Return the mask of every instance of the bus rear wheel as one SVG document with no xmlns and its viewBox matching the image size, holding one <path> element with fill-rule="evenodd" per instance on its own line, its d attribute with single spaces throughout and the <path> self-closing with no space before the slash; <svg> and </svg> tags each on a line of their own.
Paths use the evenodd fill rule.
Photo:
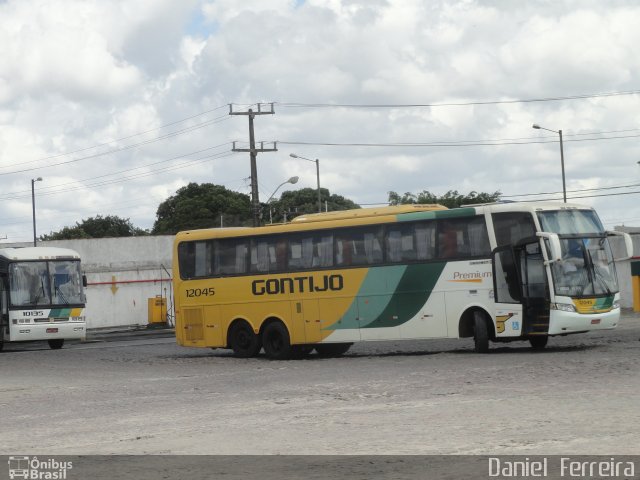
<svg viewBox="0 0 640 480">
<path fill-rule="evenodd" d="M 474 315 L 474 346 L 475 352 L 480 353 L 487 353 L 489 350 L 489 338 L 488 327 L 487 322 L 483 313 L 475 310 Z"/>
<path fill-rule="evenodd" d="M 48 340 L 49 347 L 52 349 L 60 349 L 63 347 L 64 343 L 64 339 L 50 339 L 52 340 Z"/>
<path fill-rule="evenodd" d="M 336 343 L 334 344 L 320 344 L 315 346 L 315 349 L 319 356 L 324 357 L 337 357 L 342 355 L 348 351 L 352 345 L 351 343 Z"/>
<path fill-rule="evenodd" d="M 234 324 L 229 333 L 229 346 L 234 352 L 235 356 L 242 358 L 248 358 L 257 356 L 261 348 L 260 337 L 254 333 L 253 329 L 247 322 L 242 321 Z"/>
<path fill-rule="evenodd" d="M 284 324 L 279 321 L 274 321 L 266 326 L 263 331 L 262 338 L 263 347 L 268 358 L 276 360 L 284 360 L 290 358 L 292 353 L 292 348 L 288 331 Z"/>
<path fill-rule="evenodd" d="M 529 337 L 529 341 L 531 346 L 533 350 L 539 351 L 543 350 L 546 346 L 548 341 L 548 336 L 546 335 L 542 335 L 544 336 L 533 336 Z"/>
</svg>

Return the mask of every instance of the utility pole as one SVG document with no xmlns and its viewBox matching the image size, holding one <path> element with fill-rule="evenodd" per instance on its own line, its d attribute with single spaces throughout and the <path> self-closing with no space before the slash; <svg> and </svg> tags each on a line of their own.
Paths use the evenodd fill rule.
<svg viewBox="0 0 640 480">
<path fill-rule="evenodd" d="M 260 143 L 260 148 L 256 148 L 254 130 L 254 119 L 256 115 L 261 115 L 274 114 L 274 103 L 266 104 L 257 103 L 257 113 L 250 109 L 248 111 L 236 112 L 233 111 L 233 104 L 229 104 L 230 111 L 229 112 L 230 115 L 247 115 L 249 119 L 249 149 L 243 149 L 236 148 L 236 143 L 234 140 L 232 151 L 237 152 L 250 152 L 251 184 L 251 201 L 252 205 L 253 227 L 260 226 L 260 208 L 258 187 L 257 174 L 257 153 L 264 152 L 275 152 L 277 150 L 275 141 L 272 148 L 264 148 L 264 141 Z M 266 105 L 270 109 L 262 110 Z"/>
</svg>

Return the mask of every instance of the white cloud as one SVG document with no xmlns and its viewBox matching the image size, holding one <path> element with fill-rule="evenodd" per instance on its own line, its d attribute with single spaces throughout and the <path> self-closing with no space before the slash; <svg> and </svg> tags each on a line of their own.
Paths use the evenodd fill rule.
<svg viewBox="0 0 640 480">
<path fill-rule="evenodd" d="M 30 239 L 30 179 L 41 175 L 45 180 L 37 184 L 39 224 L 43 233 L 100 213 L 130 217 L 135 225 L 150 228 L 159 202 L 190 181 L 218 183 L 248 193 L 249 162 L 247 153 L 230 154 L 231 140 L 248 141 L 247 117 L 226 115 L 228 103 L 279 102 L 363 104 L 431 104 L 552 97 L 637 89 L 640 66 L 635 50 L 640 41 L 640 9 L 635 2 L 562 1 L 556 2 L 377 0 L 247 0 L 186 1 L 12 0 L 0 4 L 0 180 L 5 200 L 0 208 L 0 231 L 13 240 Z M 532 122 L 564 133 L 567 189 L 576 190 L 640 183 L 638 138 L 584 141 L 587 132 L 629 130 L 610 137 L 639 134 L 638 95 L 565 101 L 388 109 L 304 108 L 276 104 L 276 114 L 257 117 L 255 124 L 257 140 L 280 140 L 279 152 L 259 154 L 258 165 L 262 200 L 289 175 L 300 175 L 299 187 L 315 187 L 315 166 L 288 158 L 290 152 L 321 160 L 321 186 L 361 203 L 385 202 L 388 191 L 500 191 L 511 194 L 561 191 L 558 143 L 553 133 L 532 130 Z M 589 198 L 608 222 L 640 218 L 636 195 Z M 323 144 L 480 141 L 499 139 L 515 144 L 456 147 L 332 146 Z M 94 149 L 88 148 L 141 132 L 149 132 Z M 158 141 L 177 129 L 185 132 Z M 157 141 L 126 148 L 152 139 Z"/>
</svg>

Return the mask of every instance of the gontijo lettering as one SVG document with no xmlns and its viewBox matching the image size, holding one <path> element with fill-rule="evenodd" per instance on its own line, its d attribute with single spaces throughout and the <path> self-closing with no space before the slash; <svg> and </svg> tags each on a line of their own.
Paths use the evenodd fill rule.
<svg viewBox="0 0 640 480">
<path fill-rule="evenodd" d="M 331 291 L 338 291 L 343 289 L 344 283 L 342 275 L 336 274 L 331 275 L 323 275 L 319 280 L 312 276 L 303 276 L 299 277 L 259 280 L 252 281 L 252 293 L 255 295 L 262 295 L 266 294 L 270 295 L 292 293 L 318 292 Z"/>
</svg>

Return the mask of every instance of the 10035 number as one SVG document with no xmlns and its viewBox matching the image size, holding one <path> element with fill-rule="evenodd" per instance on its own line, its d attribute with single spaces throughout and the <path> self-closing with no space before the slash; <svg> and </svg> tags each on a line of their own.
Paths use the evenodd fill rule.
<svg viewBox="0 0 640 480">
<path fill-rule="evenodd" d="M 187 289 L 186 292 L 186 297 L 193 297 L 210 296 L 214 296 L 215 294 L 215 290 L 212 286 L 208 288 L 203 288 Z"/>
</svg>

